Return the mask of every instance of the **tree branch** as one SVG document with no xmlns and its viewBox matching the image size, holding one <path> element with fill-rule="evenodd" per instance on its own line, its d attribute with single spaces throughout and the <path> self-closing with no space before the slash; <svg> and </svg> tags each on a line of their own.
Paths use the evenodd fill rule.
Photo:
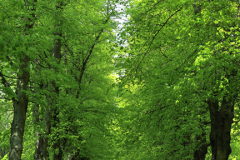
<svg viewBox="0 0 240 160">
<path fill-rule="evenodd" d="M 173 16 L 180 11 L 183 7 L 184 6 L 181 7 L 176 11 L 168 18 L 157 32 L 153 37 L 147 50 L 144 55 L 142 59 L 138 65 L 136 71 L 136 73 L 138 69 L 143 60 L 147 54 L 150 49 L 153 42 L 156 37 L 162 29 Z"/>
</svg>

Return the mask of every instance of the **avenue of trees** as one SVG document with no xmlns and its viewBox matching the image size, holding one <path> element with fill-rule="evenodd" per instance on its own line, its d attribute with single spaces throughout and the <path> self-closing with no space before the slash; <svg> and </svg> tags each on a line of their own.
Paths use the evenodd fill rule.
<svg viewBox="0 0 240 160">
<path fill-rule="evenodd" d="M 0 0 L 0 159 L 21 160 L 131 160 L 217 160 L 240 159 L 240 96 L 240 0 L 103 0 Z M 128 20 L 119 28 L 117 19 L 127 15 Z M 118 6 L 125 6 L 121 10 Z"/>
</svg>

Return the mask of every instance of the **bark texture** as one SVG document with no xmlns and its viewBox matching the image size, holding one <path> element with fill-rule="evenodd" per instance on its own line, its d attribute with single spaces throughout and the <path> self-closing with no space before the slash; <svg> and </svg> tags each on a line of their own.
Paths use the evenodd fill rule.
<svg viewBox="0 0 240 160">
<path fill-rule="evenodd" d="M 26 115 L 28 103 L 28 98 L 25 91 L 27 91 L 28 87 L 29 80 L 30 74 L 28 67 L 29 69 L 29 64 L 30 60 L 28 56 L 25 55 L 20 59 L 20 63 L 22 63 L 19 70 L 23 73 L 22 75 L 18 74 L 17 88 L 16 89 L 17 100 L 14 99 L 13 104 L 14 111 L 13 120 L 11 126 L 11 136 L 10 140 L 11 148 L 9 155 L 9 159 L 12 160 L 20 160 L 23 148 L 23 138 L 25 125 Z"/>
<path fill-rule="evenodd" d="M 210 100 L 208 100 L 208 104 L 210 113 L 211 123 L 211 127 L 210 142 L 212 149 L 212 160 L 228 160 L 228 158 L 231 153 L 231 145 L 230 147 L 231 134 L 230 136 L 232 121 L 233 123 L 234 113 L 234 100 L 230 101 L 226 101 L 228 100 L 224 96 L 220 107 L 218 101 Z"/>
</svg>

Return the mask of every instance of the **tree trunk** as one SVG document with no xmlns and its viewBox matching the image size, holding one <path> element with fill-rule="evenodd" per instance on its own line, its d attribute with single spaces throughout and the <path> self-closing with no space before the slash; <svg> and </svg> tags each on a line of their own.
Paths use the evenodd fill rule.
<svg viewBox="0 0 240 160">
<path fill-rule="evenodd" d="M 51 123 L 50 121 L 52 117 L 51 114 L 51 110 L 50 106 L 53 105 L 52 102 L 51 97 L 47 95 L 46 94 L 46 98 L 48 102 L 48 106 L 43 106 L 44 114 L 44 119 L 39 119 L 39 116 L 37 112 L 39 111 L 39 106 L 38 104 L 36 105 L 34 110 L 33 111 L 33 117 L 35 117 L 35 122 L 39 123 L 43 123 L 45 127 L 44 130 L 46 131 L 43 133 L 38 132 L 40 131 L 35 130 L 35 137 L 39 137 L 40 138 L 35 141 L 35 147 L 34 160 L 48 160 L 49 158 L 49 153 L 47 149 L 48 145 L 49 138 L 45 136 L 51 135 L 50 134 L 51 127 Z M 44 87 L 40 87 L 41 90 Z M 46 88 L 45 86 L 44 88 Z"/>
<path fill-rule="evenodd" d="M 33 156 L 34 158 L 34 160 L 45 160 L 49 159 L 49 154 L 47 149 L 48 145 L 48 138 L 45 136 L 43 135 L 49 135 L 50 118 L 48 117 L 49 115 L 45 113 L 45 134 L 40 133 L 37 126 L 41 123 L 44 123 L 43 119 L 40 119 L 39 116 L 39 107 L 40 107 L 38 103 L 36 103 L 34 107 L 33 105 L 32 113 L 33 119 L 33 123 L 35 127 L 34 129 L 36 141 L 35 139 L 35 152 Z M 44 88 L 46 88 L 40 80 L 40 87 L 35 89 L 40 90 L 41 90 Z M 37 71 L 40 72 L 40 68 L 38 67 L 36 67 Z M 36 98 L 36 102 L 38 101 Z M 39 74 L 36 75 L 39 76 Z"/>
<path fill-rule="evenodd" d="M 26 115 L 28 104 L 28 98 L 25 92 L 26 92 L 28 88 L 29 78 L 30 77 L 29 66 L 30 59 L 28 56 L 24 55 L 24 57 L 20 59 L 20 63 L 21 63 L 20 67 L 19 72 L 22 71 L 22 75 L 18 74 L 17 88 L 16 89 L 17 100 L 13 100 L 13 105 L 14 111 L 13 120 L 11 126 L 11 136 L 10 140 L 11 148 L 9 155 L 9 159 L 12 160 L 20 160 L 23 148 L 23 139 L 26 116 Z"/>
<path fill-rule="evenodd" d="M 44 136 L 47 135 L 49 135 L 49 125 L 47 123 L 51 124 L 50 123 L 50 119 L 47 114 L 46 116 L 45 114 L 45 123 L 46 129 L 45 127 L 46 132 L 45 134 L 41 134 L 38 130 L 35 130 L 35 137 L 37 137 L 40 139 L 36 139 L 35 143 L 35 147 L 34 160 L 45 160 L 49 159 L 49 154 L 47 149 L 48 145 L 48 138 Z M 39 104 L 36 104 L 36 105 L 33 111 L 33 117 L 36 119 L 34 120 L 36 124 L 41 123 L 42 123 L 42 120 L 39 119 L 38 110 L 39 112 Z"/>
<path fill-rule="evenodd" d="M 208 104 L 210 113 L 211 123 L 211 127 L 210 142 L 212 150 L 212 160 L 228 160 L 228 158 L 231 152 L 231 148 L 230 144 L 231 136 L 230 136 L 232 121 L 233 123 L 234 111 L 234 100 L 230 101 L 229 103 L 224 95 L 221 106 L 219 106 L 219 102 L 217 101 L 212 100 L 208 100 Z"/>
<path fill-rule="evenodd" d="M 27 88 L 28 90 L 28 86 L 30 75 L 30 68 L 29 64 L 30 62 L 30 58 L 26 55 L 25 56 L 24 53 L 20 59 L 20 67 L 17 76 L 18 77 L 17 84 L 16 92 L 17 100 L 13 98 L 13 105 L 14 111 L 13 120 L 11 126 L 11 132 L 10 143 L 11 147 L 9 155 L 9 159 L 12 160 L 20 160 L 23 148 L 23 138 L 25 125 L 27 108 L 28 106 L 28 97 L 26 94 Z M 29 29 L 33 28 L 33 19 L 35 19 L 35 14 L 31 12 L 32 19 L 27 17 L 26 21 L 25 28 L 24 32 L 26 33 Z M 37 10 L 33 4 L 33 9 L 31 9 L 33 12 Z M 25 1 L 25 6 L 29 6 L 28 1 Z M 34 0 L 35 4 L 38 0 Z"/>
<path fill-rule="evenodd" d="M 53 49 L 53 56 L 57 62 L 58 63 L 60 63 L 61 57 L 61 49 L 62 45 L 61 41 L 62 33 L 61 28 L 60 31 L 55 31 L 55 37 L 59 37 L 60 38 L 56 38 L 55 41 Z M 59 160 L 64 158 L 63 155 L 64 155 L 63 152 L 61 145 L 61 140 L 59 136 L 59 133 L 56 133 L 57 137 L 55 141 L 53 142 L 53 146 L 54 150 L 58 150 L 58 152 L 56 152 L 54 151 L 54 160 Z M 58 116 L 59 114 L 59 108 L 55 106 L 54 105 L 52 109 L 53 117 L 52 115 L 53 123 L 52 127 L 54 128 L 58 128 L 57 124 L 60 124 L 60 121 Z M 54 91 L 58 96 L 59 94 L 59 87 L 57 86 L 56 85 L 55 81 L 52 82 L 52 86 L 55 90 Z M 66 5 L 61 1 L 60 0 L 56 6 L 56 10 L 60 9 L 59 8 L 63 9 L 63 5 L 64 6 Z M 55 29 L 57 30 L 57 27 L 63 27 L 61 26 L 63 22 L 61 19 L 59 24 L 58 19 L 57 22 L 58 25 L 55 25 Z M 60 17 L 59 13 L 56 17 Z M 56 72 L 57 74 L 58 72 L 55 68 Z"/>
</svg>

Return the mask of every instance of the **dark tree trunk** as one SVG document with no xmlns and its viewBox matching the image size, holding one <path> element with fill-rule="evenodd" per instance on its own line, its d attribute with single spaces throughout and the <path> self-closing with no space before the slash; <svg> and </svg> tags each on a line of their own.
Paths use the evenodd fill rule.
<svg viewBox="0 0 240 160">
<path fill-rule="evenodd" d="M 228 158 L 231 152 L 231 148 L 230 144 L 231 136 L 230 136 L 232 121 L 233 123 L 234 113 L 234 100 L 230 101 L 231 102 L 227 101 L 226 97 L 224 95 L 221 106 L 219 106 L 219 102 L 217 101 L 212 100 L 208 100 L 208 104 L 210 113 L 211 123 L 211 127 L 210 142 L 212 150 L 212 160 L 228 160 Z"/>
<path fill-rule="evenodd" d="M 26 115 L 28 104 L 28 98 L 25 92 L 27 91 L 28 87 L 29 79 L 30 75 L 29 70 L 29 64 L 30 60 L 28 56 L 25 55 L 24 57 L 20 59 L 20 63 L 22 63 L 19 70 L 22 71 L 22 75 L 18 74 L 17 88 L 16 89 L 17 100 L 13 100 L 13 105 L 14 111 L 13 120 L 11 126 L 11 136 L 10 140 L 11 148 L 9 155 L 9 159 L 12 160 L 20 160 L 23 148 L 23 138 L 25 125 Z"/>
</svg>

